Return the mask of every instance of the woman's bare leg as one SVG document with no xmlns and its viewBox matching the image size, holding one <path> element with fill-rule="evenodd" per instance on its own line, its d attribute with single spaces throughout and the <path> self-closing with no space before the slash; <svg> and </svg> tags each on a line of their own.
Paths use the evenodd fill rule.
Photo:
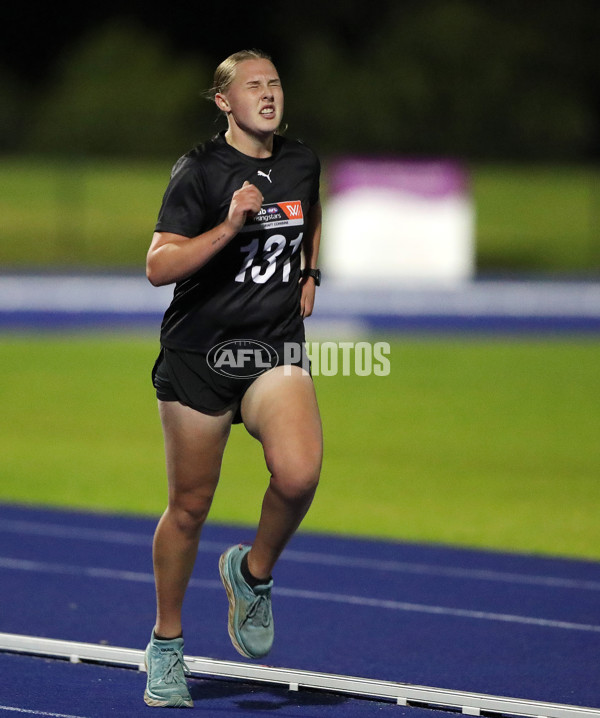
<svg viewBox="0 0 600 718">
<path fill-rule="evenodd" d="M 248 557 L 248 569 L 257 578 L 269 577 L 279 556 L 304 517 L 312 501 L 318 483 L 322 460 L 322 433 L 321 422 L 312 379 L 308 374 L 298 367 L 278 367 L 260 376 L 247 391 L 242 402 L 242 416 L 247 430 L 262 443 L 267 466 L 271 474 L 270 482 L 264 497 L 257 533 Z"/>
<path fill-rule="evenodd" d="M 195 561 L 200 534 L 210 508 L 219 477 L 224 449 L 228 438 L 234 411 L 228 410 L 217 415 L 207 415 L 175 402 L 159 401 L 159 410 L 164 433 L 168 488 L 168 507 L 158 523 L 153 542 L 153 556 L 157 603 L 156 633 L 163 638 L 172 638 L 182 634 L 182 604 Z"/>
</svg>

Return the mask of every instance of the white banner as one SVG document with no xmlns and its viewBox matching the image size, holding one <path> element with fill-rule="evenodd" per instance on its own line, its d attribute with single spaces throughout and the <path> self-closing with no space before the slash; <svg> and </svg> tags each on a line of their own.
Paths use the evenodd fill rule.
<svg viewBox="0 0 600 718">
<path fill-rule="evenodd" d="M 346 158 L 334 162 L 329 166 L 328 179 L 329 198 L 324 208 L 323 268 L 329 278 L 369 283 L 406 281 L 417 282 L 461 281 L 472 278 L 474 271 L 474 213 L 465 171 L 457 164 L 446 161 L 403 161 L 392 159 L 372 159 Z"/>
</svg>

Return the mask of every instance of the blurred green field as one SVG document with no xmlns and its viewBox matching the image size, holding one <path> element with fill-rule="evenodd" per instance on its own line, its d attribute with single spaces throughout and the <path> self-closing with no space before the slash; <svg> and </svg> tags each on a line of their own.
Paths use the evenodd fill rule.
<svg viewBox="0 0 600 718">
<path fill-rule="evenodd" d="M 142 266 L 170 170 L 171 162 L 81 161 L 75 162 L 5 157 L 0 159 L 0 210 L 3 220 L 3 236 L 10 239 L 0 244 L 0 266 L 17 267 L 41 265 L 86 266 Z M 487 271 L 536 270 L 543 271 L 600 272 L 600 234 L 597 229 L 600 212 L 600 168 L 570 166 L 489 165 L 471 167 L 471 182 L 476 214 L 477 267 Z"/>
<path fill-rule="evenodd" d="M 472 189 L 477 218 L 477 264 L 479 269 L 488 270 L 501 269 L 550 272 L 564 271 L 575 272 L 590 270 L 597 274 L 600 270 L 600 168 L 542 165 L 476 166 L 472 172 Z"/>
<path fill-rule="evenodd" d="M 551 339 L 449 338 L 431 339 L 405 338 L 392 343 L 391 374 L 386 377 L 315 377 L 324 423 L 326 452 L 321 485 L 303 529 L 600 559 L 600 341 L 588 339 Z M 6 334 L 0 339 L 0 363 L 2 367 L 0 435 L 0 500 L 158 515 L 162 511 L 166 497 L 161 433 L 149 377 L 158 341 L 143 335 L 29 336 Z M 211 520 L 254 525 L 267 478 L 259 445 L 240 427 L 233 427 Z"/>
</svg>

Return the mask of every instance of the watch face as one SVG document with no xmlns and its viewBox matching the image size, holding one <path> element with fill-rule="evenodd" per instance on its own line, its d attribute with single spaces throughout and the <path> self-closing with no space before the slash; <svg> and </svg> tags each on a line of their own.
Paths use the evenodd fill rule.
<svg viewBox="0 0 600 718">
<path fill-rule="evenodd" d="M 321 281 L 321 271 L 318 269 L 305 269 L 304 272 L 305 276 L 309 276 L 313 278 L 316 286 L 319 286 Z"/>
<path fill-rule="evenodd" d="M 306 268 L 302 270 L 302 276 L 307 277 L 309 276 L 313 278 L 316 286 L 319 286 L 321 282 L 321 269 L 314 269 Z"/>
</svg>

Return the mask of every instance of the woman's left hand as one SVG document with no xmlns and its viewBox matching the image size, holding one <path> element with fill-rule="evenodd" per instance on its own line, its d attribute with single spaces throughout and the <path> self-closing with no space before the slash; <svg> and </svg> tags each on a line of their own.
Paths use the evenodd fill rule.
<svg viewBox="0 0 600 718">
<path fill-rule="evenodd" d="M 306 318 L 312 314 L 314 304 L 316 289 L 315 280 L 311 277 L 305 277 L 300 280 L 301 282 L 301 317 Z"/>
</svg>

